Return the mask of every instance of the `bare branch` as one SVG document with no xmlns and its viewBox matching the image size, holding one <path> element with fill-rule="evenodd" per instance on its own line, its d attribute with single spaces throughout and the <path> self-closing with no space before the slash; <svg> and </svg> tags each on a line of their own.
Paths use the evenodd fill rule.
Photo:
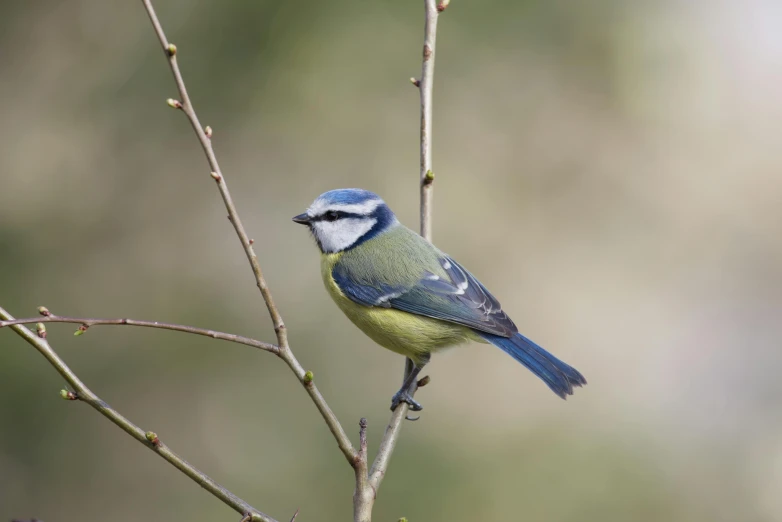
<svg viewBox="0 0 782 522">
<path fill-rule="evenodd" d="M 58 371 L 75 391 L 61 390 L 63 399 L 84 401 L 242 515 L 242 522 L 277 522 L 234 495 L 171 451 L 153 431 L 144 432 L 96 396 L 67 366 L 48 343 L 45 322 L 79 323 L 78 336 L 97 325 L 124 325 L 174 330 L 252 346 L 275 354 L 284 360 L 302 384 L 326 422 L 344 456 L 355 470 L 356 490 L 354 497 L 354 522 L 370 522 L 377 490 L 382 481 L 408 411 L 408 404 L 402 404 L 393 413 L 386 429 L 376 459 L 369 471 L 366 419 L 361 419 L 359 436 L 360 444 L 357 451 L 336 417 L 315 385 L 313 372 L 304 370 L 294 355 L 288 343 L 286 328 L 265 280 L 253 244 L 243 226 L 212 147 L 213 128 L 201 125 L 188 93 L 177 62 L 178 47 L 168 41 L 150 0 L 142 1 L 167 59 L 181 99 L 168 99 L 168 105 L 186 115 L 200 143 L 209 164 L 211 178 L 216 182 L 232 224 L 245 252 L 274 326 L 278 344 L 274 345 L 241 336 L 183 325 L 127 319 L 104 319 L 55 316 L 44 307 L 39 308 L 42 318 L 16 320 L 0 307 L 0 328 L 9 327 L 37 349 Z M 432 196 L 434 176 L 432 168 L 431 140 L 432 134 L 432 93 L 437 19 L 439 13 L 447 8 L 450 0 L 424 0 L 426 17 L 421 79 L 410 79 L 420 91 L 421 105 L 420 165 L 421 235 L 431 241 Z M 411 395 L 424 383 L 424 379 L 411 385 Z M 37 323 L 36 335 L 22 325 Z M 406 375 L 412 370 L 412 361 L 407 360 Z M 296 519 L 298 509 L 291 520 Z"/>
<path fill-rule="evenodd" d="M 170 100 L 169 105 L 183 111 L 189 120 L 205 154 L 211 170 L 211 175 L 216 181 L 232 223 L 244 249 L 253 271 L 257 284 L 269 311 L 280 346 L 287 345 L 285 326 L 266 283 L 257 257 L 241 221 L 216 158 L 210 138 L 200 122 L 189 96 L 177 62 L 177 47 L 168 41 L 150 0 L 142 0 L 154 29 L 169 62 L 181 100 Z M 210 127 L 208 134 L 212 134 Z"/>
<path fill-rule="evenodd" d="M 422 71 L 418 86 L 420 91 L 421 116 L 420 139 L 420 182 L 421 186 L 420 225 L 421 235 L 431 242 L 432 230 L 432 204 L 434 175 L 432 165 L 432 116 L 433 88 L 437 23 L 439 14 L 449 3 L 441 2 L 445 7 L 439 8 L 435 0 L 425 0 L 425 30 L 423 50 Z"/>
<path fill-rule="evenodd" d="M 134 438 L 155 452 L 210 493 L 241 514 L 250 513 L 252 521 L 263 522 L 277 522 L 272 518 L 254 508 L 190 464 L 160 441 L 156 434 L 144 431 L 119 413 L 90 390 L 54 351 L 47 340 L 39 336 L 20 324 L 8 325 L 20 336 L 39 351 L 70 385 L 75 392 L 64 391 L 63 398 L 71 400 L 79 400 L 88 404 Z M 14 318 L 0 306 L 0 319 L 13 322 Z M 39 318 L 40 322 L 46 318 Z"/>
<path fill-rule="evenodd" d="M 354 522 L 371 522 L 371 518 L 375 497 L 375 491 L 369 483 L 368 468 L 367 429 L 368 424 L 366 418 L 362 418 L 359 423 L 360 429 L 359 435 L 360 443 L 355 468 L 356 485 L 354 496 Z"/>
<path fill-rule="evenodd" d="M 400 405 L 393 413 L 380 444 L 377 454 L 369 474 L 370 479 L 369 483 L 375 490 L 379 489 L 385 475 L 392 454 L 394 450 L 400 434 L 403 423 L 407 414 L 408 407 Z"/>
<path fill-rule="evenodd" d="M 216 181 L 230 219 L 239 238 L 252 268 L 259 289 L 265 302 L 274 326 L 278 341 L 279 351 L 278 355 L 282 358 L 302 383 L 324 419 L 348 462 L 353 465 L 357 452 L 338 420 L 311 379 L 305 383 L 305 371 L 292 352 L 288 344 L 286 328 L 263 276 L 259 262 L 252 246 L 254 242 L 248 236 L 243 226 L 216 158 L 211 142 L 212 128 L 207 132 L 201 125 L 189 96 L 177 62 L 177 48 L 168 41 L 150 0 L 142 0 L 164 52 L 166 55 L 182 101 L 170 100 L 169 105 L 184 112 L 190 122 L 207 158 L 211 171 L 210 175 Z"/>
<path fill-rule="evenodd" d="M 123 325 L 170 330 L 183 332 L 241 344 L 264 350 L 279 355 L 279 348 L 275 345 L 238 335 L 184 325 L 165 323 L 154 321 L 144 321 L 126 318 L 112 319 L 86 318 L 66 317 L 49 314 L 43 317 L 19 319 L 8 321 L 0 321 L 0 328 L 16 325 L 39 323 L 68 323 L 79 324 L 86 328 L 98 325 Z"/>
<path fill-rule="evenodd" d="M 432 98 L 434 74 L 436 34 L 439 13 L 445 10 L 450 0 L 442 0 L 439 5 L 435 0 L 424 0 L 425 8 L 425 25 L 422 64 L 422 70 L 420 79 L 411 78 L 411 82 L 420 90 L 421 117 L 420 136 L 420 233 L 426 239 L 431 241 L 432 229 L 432 201 L 434 176 L 432 166 Z M 377 491 L 383 479 L 400 433 L 402 424 L 407 417 L 408 407 L 407 403 L 402 403 L 393 412 L 369 474 L 369 485 Z M 408 359 L 406 363 L 405 378 L 412 369 L 412 362 Z M 416 392 L 417 383 L 411 385 L 411 396 Z"/>
<path fill-rule="evenodd" d="M 302 383 L 310 397 L 326 422 L 340 449 L 350 465 L 354 466 L 356 458 L 357 452 L 336 416 L 330 408 L 321 394 L 315 385 L 313 372 L 309 371 L 305 372 L 298 361 L 293 355 L 291 349 L 281 351 L 280 356 L 289 366 Z"/>
</svg>

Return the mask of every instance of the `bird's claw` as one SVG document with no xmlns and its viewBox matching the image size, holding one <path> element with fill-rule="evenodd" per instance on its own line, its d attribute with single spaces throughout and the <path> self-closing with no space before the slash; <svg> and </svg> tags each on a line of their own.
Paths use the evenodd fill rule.
<svg viewBox="0 0 782 522">
<path fill-rule="evenodd" d="M 424 408 L 422 405 L 413 399 L 413 398 L 407 390 L 401 390 L 392 397 L 391 411 L 394 411 L 403 402 L 408 404 L 410 411 L 420 411 Z"/>
</svg>

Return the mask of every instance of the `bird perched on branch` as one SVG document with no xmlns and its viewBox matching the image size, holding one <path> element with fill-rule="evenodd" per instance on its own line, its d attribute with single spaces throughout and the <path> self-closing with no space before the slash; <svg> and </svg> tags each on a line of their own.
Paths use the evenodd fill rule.
<svg viewBox="0 0 782 522">
<path fill-rule="evenodd" d="M 572 394 L 575 387 L 587 384 L 582 374 L 519 333 L 515 324 L 501 308 L 500 304 L 476 278 L 454 260 L 415 232 L 402 225 L 382 199 L 372 192 L 358 189 L 338 189 L 321 194 L 305 212 L 292 218 L 294 222 L 308 226 L 322 253 L 321 268 L 324 284 L 331 297 L 352 322 L 379 345 L 409 358 L 415 364 L 401 388 L 393 397 L 391 410 L 404 401 L 415 412 L 423 408 L 408 392 L 422 368 L 428 363 L 433 352 L 471 340 L 495 345 L 522 364 L 546 383 L 551 390 L 563 399 Z"/>
</svg>

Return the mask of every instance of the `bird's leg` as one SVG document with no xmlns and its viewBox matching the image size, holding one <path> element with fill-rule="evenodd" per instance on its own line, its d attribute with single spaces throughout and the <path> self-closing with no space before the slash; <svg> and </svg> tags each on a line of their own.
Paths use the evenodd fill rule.
<svg viewBox="0 0 782 522">
<path fill-rule="evenodd" d="M 408 358 L 408 368 L 412 365 L 412 369 L 408 372 L 400 390 L 393 396 L 392 401 L 391 410 L 393 411 L 403 402 L 408 404 L 411 411 L 421 411 L 423 408 L 421 404 L 414 400 L 410 393 L 410 389 L 424 365 L 422 364 L 419 366 L 415 364 Z"/>
</svg>

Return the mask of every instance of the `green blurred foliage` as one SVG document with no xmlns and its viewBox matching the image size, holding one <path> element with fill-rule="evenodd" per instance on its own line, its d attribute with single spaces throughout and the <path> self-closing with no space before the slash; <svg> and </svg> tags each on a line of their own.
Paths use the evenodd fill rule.
<svg viewBox="0 0 782 522">
<path fill-rule="evenodd" d="M 782 284 L 780 145 L 782 42 L 773 23 L 779 13 L 772 0 L 709 3 L 672 0 L 666 2 L 454 0 L 440 21 L 435 89 L 435 242 L 479 275 L 527 334 L 584 372 L 591 383 L 565 404 L 503 354 L 484 345 L 461 348 L 434 358 L 422 420 L 406 427 L 375 507 L 377 521 L 529 520 L 540 521 L 768 521 L 781 519 L 782 448 L 779 433 Z M 186 323 L 272 340 L 273 331 L 196 141 L 184 117 L 164 104 L 177 91 L 140 2 L 27 0 L 5 2 L 0 30 L 0 304 L 18 316 L 31 316 L 41 304 L 60 314 L 150 319 Z M 404 363 L 398 356 L 376 348 L 342 317 L 321 288 L 317 254 L 307 235 L 289 221 L 321 191 L 356 185 L 379 192 L 411 228 L 417 221 L 418 96 L 406 79 L 419 73 L 423 14 L 421 1 L 158 1 L 156 7 L 178 57 L 202 122 L 213 127 L 218 157 L 287 323 L 294 349 L 352 435 L 362 415 L 370 420 L 370 443 L 377 446 Z M 48 338 L 73 369 L 103 398 L 244 499 L 281 520 L 300 507 L 300 521 L 350 520 L 353 476 L 304 392 L 278 359 L 243 347 L 167 332 L 101 327 L 74 338 L 75 325 L 50 325 Z M 35 517 L 51 522 L 98 520 L 231 520 L 235 514 L 84 405 L 60 400 L 61 379 L 34 350 L 8 330 L 0 333 L 0 518 Z"/>
</svg>

